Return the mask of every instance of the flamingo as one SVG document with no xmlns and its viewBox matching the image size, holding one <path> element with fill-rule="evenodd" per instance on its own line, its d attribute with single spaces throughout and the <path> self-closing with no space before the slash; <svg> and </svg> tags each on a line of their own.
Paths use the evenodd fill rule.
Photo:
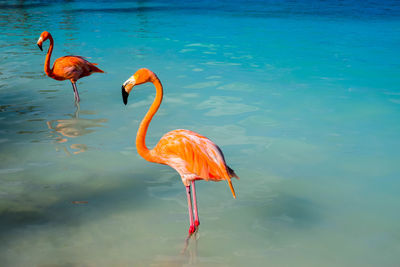
<svg viewBox="0 0 400 267">
<path fill-rule="evenodd" d="M 76 84 L 77 80 L 84 77 L 88 76 L 95 72 L 104 73 L 101 69 L 97 68 L 95 63 L 91 63 L 86 60 L 80 56 L 74 56 L 70 55 L 62 57 L 56 59 L 53 65 L 53 68 L 50 69 L 50 59 L 53 49 L 54 42 L 52 36 L 49 32 L 45 31 L 41 33 L 41 34 L 37 42 L 38 47 L 43 51 L 42 47 L 42 43 L 49 39 L 50 41 L 50 45 L 46 57 L 44 66 L 44 70 L 47 75 L 48 76 L 56 80 L 62 81 L 67 79 L 71 81 L 74 92 L 75 101 L 78 102 L 80 101 L 79 95 Z"/>
<path fill-rule="evenodd" d="M 127 104 L 129 94 L 134 86 L 150 82 L 156 87 L 156 96 L 151 106 L 142 121 L 139 127 L 136 138 L 136 145 L 138 154 L 146 160 L 151 162 L 168 165 L 178 172 L 186 189 L 190 225 L 189 228 L 189 236 L 197 230 L 200 223 L 198 214 L 195 185 L 195 180 L 209 180 L 216 181 L 227 180 L 229 186 L 234 198 L 237 198 L 231 180 L 232 177 L 239 178 L 231 168 L 226 164 L 223 153 L 217 145 L 207 138 L 199 134 L 192 131 L 180 129 L 171 131 L 165 134 L 154 148 L 149 150 L 144 142 L 149 124 L 161 104 L 163 96 L 163 87 L 157 76 L 150 70 L 142 68 L 122 84 L 122 96 L 124 104 Z M 193 194 L 193 209 L 191 198 L 191 186 Z"/>
</svg>

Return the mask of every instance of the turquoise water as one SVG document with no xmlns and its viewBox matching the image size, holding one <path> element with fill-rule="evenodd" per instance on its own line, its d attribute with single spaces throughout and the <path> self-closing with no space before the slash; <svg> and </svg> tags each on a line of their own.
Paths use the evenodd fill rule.
<svg viewBox="0 0 400 267">
<path fill-rule="evenodd" d="M 0 3 L 0 224 L 0 266 L 333 266 L 398 266 L 400 259 L 400 180 L 400 74 L 400 5 L 394 1 L 315 2 L 311 1 L 198 1 L 189 3 L 182 1 L 146 1 L 128 2 L 60 1 L 56 3 L 18 1 Z M 242 179 L 234 182 L 238 198 L 234 200 L 226 183 L 197 182 L 197 190 L 201 225 L 198 234 L 185 245 L 188 224 L 185 189 L 176 172 L 168 167 L 146 162 L 137 155 L 134 140 L 138 125 L 153 100 L 155 90 L 149 85 L 136 86 L 126 107 L 122 103 L 121 84 L 142 66 L 153 70 L 162 81 L 165 91 L 163 104 L 150 126 L 147 142 L 151 148 L 165 132 L 179 128 L 194 130 L 210 138 L 223 149 L 228 163 Z M 43 71 L 44 55 L 35 44 L 43 30 L 51 32 L 55 40 L 53 59 L 68 54 L 86 56 L 107 74 L 95 74 L 77 82 L 81 100 L 80 106 L 74 106 L 72 88 L 69 82 L 59 82 L 46 77 Z"/>
</svg>

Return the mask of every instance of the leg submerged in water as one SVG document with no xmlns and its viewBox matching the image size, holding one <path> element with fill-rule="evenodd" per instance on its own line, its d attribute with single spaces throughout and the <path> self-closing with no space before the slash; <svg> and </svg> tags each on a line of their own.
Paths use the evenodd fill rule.
<svg viewBox="0 0 400 267">
<path fill-rule="evenodd" d="M 194 212 L 194 224 L 196 228 L 196 230 L 199 225 L 200 224 L 198 215 L 197 202 L 195 186 L 195 182 L 194 180 L 192 181 L 191 182 L 193 194 L 193 198 Z"/>
<path fill-rule="evenodd" d="M 190 185 L 188 186 L 186 186 L 186 190 L 188 205 L 189 216 L 190 224 L 189 231 L 189 235 L 193 234 L 195 232 L 195 228 L 193 220 L 193 211 L 191 201 L 191 194 Z"/>
<path fill-rule="evenodd" d="M 71 82 L 73 87 L 75 100 L 76 102 L 80 102 L 79 94 L 77 89 L 76 84 L 75 82 Z"/>
</svg>

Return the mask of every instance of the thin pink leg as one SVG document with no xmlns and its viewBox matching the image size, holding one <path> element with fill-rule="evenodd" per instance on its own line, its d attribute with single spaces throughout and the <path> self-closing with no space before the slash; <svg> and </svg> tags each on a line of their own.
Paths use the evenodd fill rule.
<svg viewBox="0 0 400 267">
<path fill-rule="evenodd" d="M 74 93 L 75 101 L 78 102 L 80 101 L 79 94 L 75 83 L 73 82 L 71 82 L 73 87 Z"/>
<path fill-rule="evenodd" d="M 191 201 L 191 197 L 190 186 L 186 186 L 186 190 L 188 202 L 188 207 L 190 223 L 189 231 L 189 235 L 193 234 L 195 232 L 195 228 L 193 220 L 193 213 Z"/>
<path fill-rule="evenodd" d="M 193 193 L 193 197 L 194 213 L 194 220 L 195 218 L 194 224 L 196 228 L 198 227 L 200 223 L 199 221 L 197 205 L 196 193 L 195 186 L 195 182 L 194 180 L 192 181 L 191 182 Z"/>
</svg>

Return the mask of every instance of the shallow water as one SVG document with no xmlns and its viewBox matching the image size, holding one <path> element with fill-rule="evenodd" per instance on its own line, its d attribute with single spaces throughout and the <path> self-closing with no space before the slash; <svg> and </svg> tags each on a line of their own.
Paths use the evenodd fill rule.
<svg viewBox="0 0 400 267">
<path fill-rule="evenodd" d="M 189 3 L 182 1 L 95 2 L 91 1 L 49 3 L 45 2 L 0 2 L 0 138 L 0 257 L 2 266 L 259 266 L 397 266 L 400 259 L 399 193 L 400 155 L 400 72 L 399 55 L 400 33 L 400 7 L 396 1 L 312 2 L 248 1 L 200 1 Z M 168 167 L 146 162 L 137 155 L 134 140 L 138 125 L 155 95 L 151 85 L 136 86 L 126 107 L 121 103 L 121 84 L 142 66 L 153 70 L 162 81 L 165 91 L 163 104 L 150 126 L 147 142 L 151 148 L 165 132 L 179 128 L 191 129 L 209 137 L 221 147 L 229 164 L 242 179 L 233 182 L 239 199 L 234 200 L 226 183 L 198 182 L 197 188 L 201 226 L 197 236 L 185 243 L 188 226 L 185 190 L 176 172 Z M 42 70 L 45 54 L 37 48 L 36 42 L 43 29 L 51 32 L 55 40 L 53 59 L 68 54 L 81 55 L 98 64 L 107 74 L 95 74 L 77 82 L 82 102 L 74 106 L 72 85 L 47 78 Z"/>
</svg>

